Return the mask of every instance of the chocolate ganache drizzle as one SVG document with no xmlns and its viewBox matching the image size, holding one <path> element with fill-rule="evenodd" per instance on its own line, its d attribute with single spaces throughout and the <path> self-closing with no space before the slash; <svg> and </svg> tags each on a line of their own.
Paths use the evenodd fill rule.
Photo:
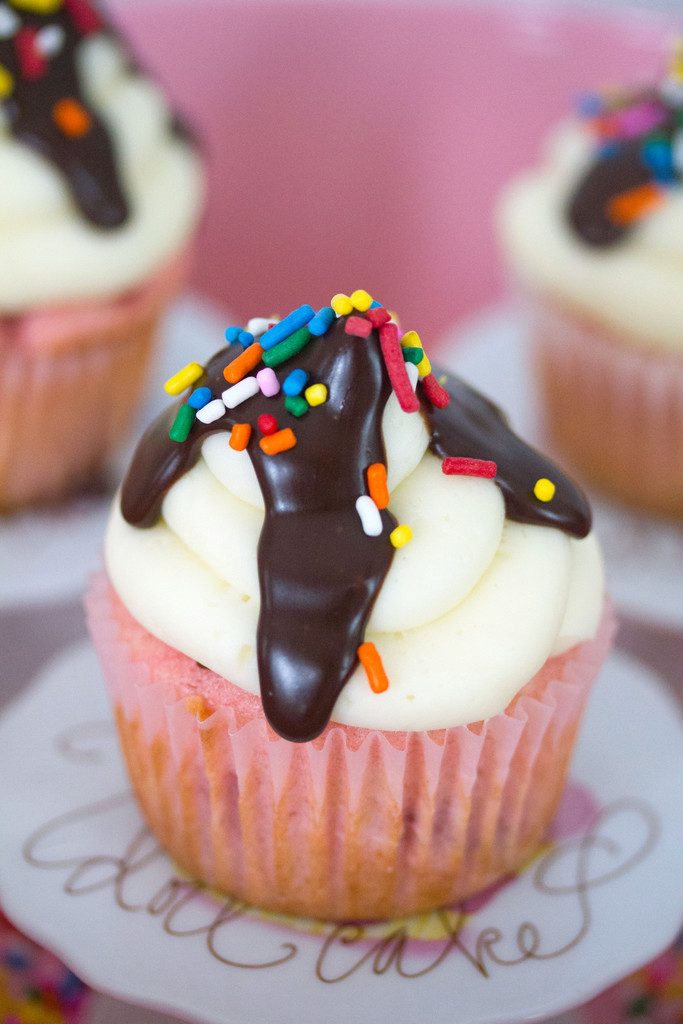
<svg viewBox="0 0 683 1024">
<path fill-rule="evenodd" d="M 296 419 L 285 410 L 282 393 L 271 399 L 259 392 L 212 424 L 195 421 L 184 443 L 168 438 L 179 405 L 162 414 L 141 439 L 123 485 L 120 508 L 127 523 L 148 528 L 159 520 L 164 495 L 198 460 L 205 437 L 218 431 L 228 432 L 237 423 L 254 423 L 264 412 L 278 416 L 280 426 L 293 424 L 297 445 L 274 456 L 264 454 L 254 431 L 247 448 L 264 497 L 265 517 L 258 549 L 261 608 L 257 634 L 258 667 L 264 712 L 273 728 L 288 740 L 303 742 L 317 737 L 327 725 L 338 695 L 358 664 L 357 652 L 375 601 L 391 565 L 394 550 L 387 537 L 396 522 L 388 511 L 381 511 L 383 533 L 375 538 L 364 533 L 354 504 L 367 491 L 366 474 L 369 465 L 386 461 L 381 418 L 392 390 L 376 329 L 366 339 L 346 332 L 346 317 L 340 317 L 323 336 L 314 338 L 296 357 L 296 366 L 308 372 L 310 381 L 327 384 L 328 401 Z M 438 457 L 465 456 L 494 460 L 508 518 L 527 523 L 557 527 L 577 537 L 586 536 L 592 523 L 584 494 L 558 469 L 513 434 L 499 409 L 458 379 L 448 383 L 451 400 L 447 408 L 438 410 L 422 395 L 420 412 L 432 433 L 431 448 Z M 208 387 L 215 397 L 225 391 L 224 368 L 244 351 L 238 343 L 214 355 L 195 387 Z M 539 478 L 550 477 L 557 487 L 551 503 L 538 502 L 532 491 Z"/>
<path fill-rule="evenodd" d="M 570 199 L 566 213 L 569 224 L 587 245 L 598 248 L 613 246 L 629 235 L 643 215 L 653 208 L 663 195 L 663 189 L 681 181 L 681 167 L 675 164 L 675 137 L 683 127 L 683 86 L 669 97 L 663 92 L 644 90 L 636 95 L 609 104 L 595 98 L 600 112 L 589 120 L 597 138 L 596 157 L 580 179 Z"/>
<path fill-rule="evenodd" d="M 55 165 L 66 180 L 77 207 L 92 224 L 101 229 L 114 229 L 128 221 L 129 209 L 117 168 L 116 156 L 108 129 L 85 97 L 78 66 L 78 47 L 85 37 L 106 30 L 101 17 L 87 0 L 51 0 L 46 4 L 6 1 L 0 4 L 0 106 L 15 137 Z"/>
</svg>

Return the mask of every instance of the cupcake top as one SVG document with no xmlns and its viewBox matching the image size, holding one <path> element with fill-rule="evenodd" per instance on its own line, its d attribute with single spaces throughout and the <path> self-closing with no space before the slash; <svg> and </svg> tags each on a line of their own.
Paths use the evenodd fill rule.
<svg viewBox="0 0 683 1024">
<path fill-rule="evenodd" d="M 197 152 L 154 84 L 141 74 L 116 34 L 89 0 L 0 0 L 0 267 L 0 313 L 19 313 L 32 307 L 110 296 L 139 283 L 183 246 L 196 221 L 202 197 L 202 175 Z"/>
<path fill-rule="evenodd" d="M 435 374 L 417 332 L 402 334 L 390 313 L 363 291 L 337 296 L 318 313 L 305 304 L 277 323 L 260 319 L 226 332 L 230 343 L 204 367 L 192 362 L 165 385 L 172 395 L 187 394 L 152 425 L 140 442 L 111 517 L 106 544 L 107 569 L 115 589 L 131 613 L 154 635 L 246 690 L 259 693 L 272 728 L 290 740 L 305 741 L 320 735 L 330 719 L 351 725 L 390 730 L 434 729 L 481 720 L 501 711 L 549 657 L 595 635 L 603 603 L 602 570 L 585 495 L 557 467 L 514 435 L 500 410 L 458 378 Z"/>
<path fill-rule="evenodd" d="M 500 221 L 503 240 L 516 268 L 525 282 L 600 322 L 614 327 L 623 338 L 639 344 L 677 352 L 683 351 L 683 290 L 680 285 L 683 245 L 683 43 L 675 51 L 667 74 L 659 85 L 636 90 L 611 92 L 582 98 L 578 117 L 561 124 L 550 140 L 543 166 L 517 180 L 503 197 Z"/>
</svg>

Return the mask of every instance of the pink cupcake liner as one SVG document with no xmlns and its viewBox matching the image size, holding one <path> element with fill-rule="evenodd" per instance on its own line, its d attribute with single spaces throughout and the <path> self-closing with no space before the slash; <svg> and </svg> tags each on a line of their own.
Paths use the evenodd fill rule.
<svg viewBox="0 0 683 1024">
<path fill-rule="evenodd" d="M 532 300 L 532 328 L 533 352 L 543 403 L 545 421 L 553 444 L 583 479 L 614 497 L 638 508 L 683 519 L 683 356 L 641 349 L 575 314 L 539 297 Z"/>
<path fill-rule="evenodd" d="M 186 278 L 190 250 L 182 250 L 146 284 L 115 299 L 33 312 L 19 317 L 0 318 L 0 511 L 8 511 L 30 503 L 52 501 L 97 480 L 113 450 L 128 430 L 146 381 L 146 373 L 161 317 Z"/>
<path fill-rule="evenodd" d="M 313 743 L 293 744 L 278 737 L 267 724 L 258 700 L 153 637 L 130 616 L 103 575 L 94 578 L 86 602 L 89 623 L 111 696 L 125 760 L 143 812 L 157 837 L 183 869 L 207 884 L 248 902 L 272 910 L 325 919 L 390 918 L 456 902 L 518 869 L 539 848 L 561 796 L 577 732 L 592 683 L 609 649 L 614 629 L 612 613 L 606 609 L 597 638 L 548 661 L 502 713 L 484 722 L 431 732 L 384 732 L 331 724 Z"/>
</svg>

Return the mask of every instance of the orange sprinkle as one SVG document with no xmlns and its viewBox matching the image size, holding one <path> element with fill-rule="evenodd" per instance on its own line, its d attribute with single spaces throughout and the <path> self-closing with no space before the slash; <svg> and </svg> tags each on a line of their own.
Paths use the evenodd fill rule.
<svg viewBox="0 0 683 1024">
<path fill-rule="evenodd" d="M 387 485 L 387 473 L 386 466 L 381 463 L 376 463 L 369 466 L 367 472 L 368 487 L 370 496 L 380 510 L 386 509 L 389 505 L 390 497 Z"/>
<path fill-rule="evenodd" d="M 246 449 L 250 439 L 252 431 L 251 425 L 247 423 L 241 423 L 233 425 L 229 441 L 230 447 L 237 451 L 242 451 Z"/>
<path fill-rule="evenodd" d="M 647 183 L 641 186 L 620 194 L 611 199 L 608 205 L 608 213 L 612 221 L 618 225 L 627 225 L 637 220 L 658 206 L 662 204 L 664 196 L 662 189 L 654 183 Z"/>
<path fill-rule="evenodd" d="M 231 384 L 235 384 L 240 381 L 256 367 L 261 360 L 263 355 L 263 349 L 261 345 L 255 342 L 251 345 L 239 356 L 225 367 L 223 374 L 226 381 Z"/>
<path fill-rule="evenodd" d="M 297 439 L 291 428 L 285 428 L 273 434 L 265 436 L 259 441 L 260 446 L 266 455 L 275 455 L 292 448 L 297 444 Z"/>
<path fill-rule="evenodd" d="M 76 100 L 72 98 L 65 98 L 56 103 L 53 109 L 53 119 L 63 134 L 69 138 L 80 138 L 84 136 L 90 131 L 92 124 L 90 116 L 86 109 Z"/>
<path fill-rule="evenodd" d="M 365 670 L 369 684 L 374 693 L 380 694 L 389 688 L 389 682 L 385 672 L 381 658 L 374 644 L 370 642 L 365 642 L 358 648 L 357 653 L 359 659 Z"/>
<path fill-rule="evenodd" d="M 206 704 L 202 697 L 196 695 L 194 696 L 188 696 L 185 701 L 185 705 L 188 712 L 193 715 L 201 721 L 205 721 L 213 712 Z"/>
</svg>

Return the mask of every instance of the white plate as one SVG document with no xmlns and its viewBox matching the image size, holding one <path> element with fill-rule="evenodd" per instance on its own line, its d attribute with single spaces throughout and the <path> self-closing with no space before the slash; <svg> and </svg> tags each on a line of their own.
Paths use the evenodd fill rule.
<svg viewBox="0 0 683 1024">
<path fill-rule="evenodd" d="M 683 628 L 683 584 L 681 580 L 681 567 L 683 563 L 683 528 L 651 517 L 642 516 L 591 493 L 595 524 L 604 552 L 610 592 L 618 605 L 633 617 L 674 629 Z M 510 306 L 496 306 L 484 312 L 452 332 L 440 353 L 442 363 L 478 387 L 503 407 L 517 433 L 542 448 L 548 448 L 543 441 L 537 402 L 529 366 L 522 319 Z"/>
<path fill-rule="evenodd" d="M 274 919 L 201 893 L 175 875 L 171 862 L 149 837 L 130 793 L 116 745 L 97 663 L 89 645 L 73 646 L 52 663 L 0 722 L 0 823 L 0 891 L 4 908 L 20 928 L 59 955 L 92 986 L 123 999 L 212 1024 L 253 1024 L 275 1020 L 280 1024 L 373 1024 L 378 1020 L 414 1024 L 426 1011 L 432 1024 L 500 1024 L 536 1021 L 581 1003 L 660 953 L 675 938 L 682 916 L 683 845 L 681 841 L 683 738 L 676 708 L 651 673 L 622 655 L 611 659 L 596 689 L 578 745 L 569 794 L 556 827 L 554 844 L 528 870 L 471 912 L 456 940 L 456 914 L 450 916 L 451 938 L 428 938 L 438 921 L 434 917 L 358 929 Z M 525 958 L 519 946 L 528 949 L 537 941 L 536 957 Z"/>
<path fill-rule="evenodd" d="M 103 535 L 114 490 L 111 494 L 78 498 L 57 508 L 31 511 L 0 519 L 0 609 L 74 599 L 82 593 L 87 578 L 100 564 Z M 224 344 L 224 331 L 229 319 L 203 300 L 187 297 L 176 304 L 167 319 L 150 379 L 154 384 L 127 444 L 117 458 L 110 477 L 116 483 L 122 477 L 141 430 L 164 408 L 168 401 L 161 383 L 189 360 L 208 358 Z"/>
</svg>

